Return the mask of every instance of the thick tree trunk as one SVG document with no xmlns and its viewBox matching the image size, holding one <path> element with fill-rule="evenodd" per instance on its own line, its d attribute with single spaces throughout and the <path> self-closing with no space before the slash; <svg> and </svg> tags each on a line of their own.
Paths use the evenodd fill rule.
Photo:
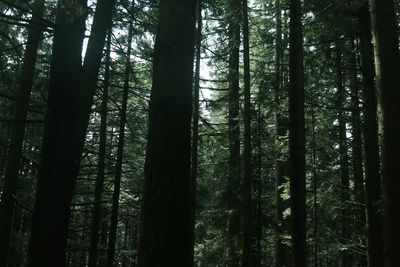
<svg viewBox="0 0 400 267">
<path fill-rule="evenodd" d="M 42 148 L 42 161 L 38 179 L 32 225 L 32 230 L 28 255 L 28 266 L 65 266 L 65 254 L 70 214 L 70 205 L 78 171 L 90 113 L 93 95 L 96 87 L 98 71 L 101 61 L 106 32 L 111 22 L 111 16 L 113 11 L 114 1 L 98 1 L 96 8 L 92 29 L 83 66 L 81 64 L 81 55 L 87 9 L 85 1 L 65 0 L 58 7 L 55 34 L 53 44 L 53 56 L 50 73 L 48 104 Z"/>
<path fill-rule="evenodd" d="M 250 79 L 250 65 L 249 42 L 248 4 L 247 0 L 243 0 L 242 5 L 243 50 L 244 78 L 244 112 L 243 116 L 244 120 L 244 143 L 243 160 L 244 172 L 242 194 L 243 202 L 242 206 L 243 230 L 243 247 L 242 266 L 250 267 L 255 265 L 254 261 L 252 247 L 252 224 L 253 220 L 252 213 L 252 206 L 251 188 L 253 176 L 252 165 L 251 161 L 252 157 L 251 130 L 251 102 Z"/>
<path fill-rule="evenodd" d="M 400 187 L 400 171 L 398 157 L 398 153 L 400 150 L 400 125 L 399 121 L 400 111 L 400 106 L 397 101 L 400 99 L 400 91 L 398 87 L 399 81 L 400 57 L 398 35 L 393 0 L 382 1 L 376 0 L 370 0 L 372 24 L 372 29 L 375 47 L 375 62 L 379 100 L 380 116 L 379 121 L 382 127 L 382 149 L 383 183 L 384 207 L 384 266 L 389 267 L 400 266 L 400 259 L 399 255 L 400 247 L 400 195 L 398 191 Z"/>
<path fill-rule="evenodd" d="M 378 134 L 377 111 L 377 107 L 376 92 L 374 80 L 375 76 L 374 69 L 372 37 L 371 34 L 370 15 L 367 2 L 359 9 L 359 23 L 360 47 L 362 67 L 363 87 L 362 86 L 364 104 L 363 109 L 364 123 L 364 127 L 363 131 L 365 148 L 365 185 L 366 217 L 367 249 L 368 267 L 378 267 L 383 266 L 383 252 L 382 247 L 383 243 L 382 235 L 383 231 L 382 226 L 382 219 L 377 204 L 382 198 L 381 186 L 380 163 Z"/>
<path fill-rule="evenodd" d="M 59 4 L 57 12 L 57 17 L 53 48 L 49 87 L 48 103 L 42 148 L 42 157 L 37 186 L 27 266 L 31 267 L 38 266 L 65 266 L 65 253 L 72 194 L 75 181 L 70 178 L 76 176 L 79 164 L 79 155 L 75 151 L 76 144 L 71 144 L 71 139 L 76 139 L 69 129 L 79 115 L 76 111 L 77 100 L 76 98 L 81 68 L 81 59 L 82 43 L 85 29 L 86 5 L 72 0 L 63 5 Z"/>
<path fill-rule="evenodd" d="M 4 185 L 2 192 L 0 204 L 0 266 L 6 266 L 10 243 L 12 228 L 12 221 L 18 184 L 19 172 L 22 151 L 25 129 L 25 120 L 26 120 L 34 73 L 37 56 L 37 52 L 42 33 L 40 29 L 31 26 L 38 21 L 37 17 L 43 17 L 45 0 L 35 0 L 32 11 L 35 15 L 29 25 L 27 43 L 22 68 L 20 82 L 16 94 L 14 112 L 14 122 L 11 127 L 11 135 L 5 168 Z"/>
<path fill-rule="evenodd" d="M 160 14 L 153 60 L 153 82 L 150 103 L 149 128 L 145 167 L 145 184 L 143 202 L 142 228 L 138 259 L 138 266 L 193 266 L 192 253 L 192 202 L 190 176 L 190 160 L 192 93 L 192 83 L 196 0 L 161 0 L 159 10 Z"/>
<path fill-rule="evenodd" d="M 120 112 L 120 119 L 118 140 L 116 165 L 115 170 L 116 170 L 114 184 L 114 189 L 112 201 L 111 222 L 110 226 L 108 243 L 107 256 L 107 267 L 111 267 L 114 266 L 115 250 L 115 246 L 117 234 L 118 218 L 119 207 L 120 191 L 122 168 L 123 155 L 125 134 L 125 129 L 127 113 L 127 107 L 129 87 L 130 75 L 132 70 L 131 63 L 131 50 L 133 34 L 133 17 L 129 26 L 128 40 L 126 58 L 124 78 L 123 95 L 122 100 L 122 104 Z M 132 10 L 134 5 L 134 2 L 132 2 Z"/>
<path fill-rule="evenodd" d="M 94 205 L 93 210 L 91 232 L 90 239 L 89 260 L 88 267 L 96 267 L 98 259 L 98 252 L 99 232 L 101 224 L 102 219 L 101 208 L 101 203 L 103 191 L 103 187 L 105 175 L 105 158 L 106 154 L 107 132 L 107 113 L 108 95 L 110 80 L 110 61 L 111 43 L 111 39 L 112 27 L 108 31 L 105 66 L 104 77 L 103 91 L 101 107 L 100 138 L 99 142 L 98 165 L 97 174 L 95 186 L 95 190 Z"/>
<path fill-rule="evenodd" d="M 302 24 L 301 17 L 301 0 L 291 0 L 289 5 L 290 17 L 290 22 L 289 26 L 290 30 L 289 43 L 290 43 L 289 58 L 289 73 L 290 77 L 289 100 L 289 147 L 290 181 L 290 186 L 292 233 L 293 262 L 295 267 L 306 267 L 306 199 L 305 176 L 305 133 L 304 88 L 303 46 Z"/>
</svg>

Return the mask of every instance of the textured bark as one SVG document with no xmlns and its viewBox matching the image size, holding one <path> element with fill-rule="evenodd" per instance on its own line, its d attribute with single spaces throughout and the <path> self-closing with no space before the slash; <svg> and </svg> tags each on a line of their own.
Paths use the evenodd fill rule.
<svg viewBox="0 0 400 267">
<path fill-rule="evenodd" d="M 145 184 L 143 202 L 142 228 L 138 259 L 138 266 L 193 266 L 192 253 L 192 202 L 190 178 L 190 156 L 191 128 L 193 56 L 194 52 L 195 19 L 196 1 L 192 0 L 161 0 L 159 21 L 153 59 L 153 82 L 150 103 L 149 127 L 145 166 Z"/>
<path fill-rule="evenodd" d="M 345 246 L 350 240 L 349 208 L 348 207 L 350 199 L 349 190 L 349 176 L 348 155 L 348 151 L 346 133 L 346 119 L 344 110 L 345 108 L 345 96 L 346 94 L 344 84 L 344 79 L 342 55 L 342 50 L 341 45 L 338 41 L 336 44 L 336 61 L 335 65 L 336 69 L 336 77 L 338 117 L 338 133 L 339 154 L 340 176 L 340 187 L 341 209 L 341 237 L 340 242 Z M 345 267 L 351 266 L 349 251 L 346 249 L 342 251 L 342 266 Z"/>
<path fill-rule="evenodd" d="M 292 233 L 293 262 L 295 267 L 301 267 L 306 266 L 306 199 L 305 176 L 305 132 L 304 97 L 304 78 L 303 55 L 303 41 L 301 15 L 301 0 L 291 0 L 289 5 L 290 17 L 290 22 L 289 27 L 290 31 L 289 40 L 290 47 L 289 54 L 289 74 L 290 78 L 289 97 L 289 146 L 290 186 Z"/>
<path fill-rule="evenodd" d="M 251 195 L 253 174 L 251 161 L 252 157 L 251 128 L 251 102 L 250 79 L 250 64 L 249 45 L 248 4 L 247 0 L 242 0 L 242 15 L 243 51 L 244 93 L 244 110 L 243 114 L 244 122 L 244 140 L 243 163 L 244 171 L 242 193 L 242 202 L 243 234 L 243 245 L 242 249 L 243 253 L 242 258 L 242 266 L 247 266 L 249 267 L 254 266 L 254 254 L 252 250 L 252 223 L 253 219 L 252 214 L 252 200 Z"/>
<path fill-rule="evenodd" d="M 101 208 L 101 203 L 103 191 L 103 187 L 105 175 L 105 159 L 106 153 L 107 131 L 107 113 L 108 95 L 110 79 L 110 63 L 111 37 L 112 29 L 110 28 L 108 32 L 106 54 L 104 78 L 103 91 L 101 107 L 101 117 L 99 139 L 98 165 L 97 174 L 95 188 L 95 192 L 91 231 L 90 240 L 89 260 L 88 265 L 90 267 L 97 267 L 98 255 L 99 232 L 100 228 L 102 219 Z"/>
<path fill-rule="evenodd" d="M 42 148 L 42 157 L 37 186 L 28 256 L 28 266 L 65 266 L 65 258 L 66 244 L 70 214 L 70 206 L 80 163 L 93 97 L 97 82 L 98 71 L 101 61 L 106 32 L 110 25 L 114 2 L 104 0 L 97 3 L 92 29 L 83 66 L 81 64 L 81 55 L 87 9 L 85 1 L 69 0 L 63 0 L 58 6 L 55 32 L 53 44 L 53 52 L 50 75 L 48 103 Z"/>
<path fill-rule="evenodd" d="M 365 148 L 364 149 L 365 159 L 365 182 L 366 222 L 367 246 L 367 263 L 369 267 L 378 267 L 383 266 L 383 241 L 382 236 L 383 232 L 382 225 L 382 220 L 377 203 L 382 199 L 379 150 L 377 112 L 376 90 L 374 81 L 375 75 L 374 71 L 373 50 L 370 20 L 370 15 L 367 2 L 359 9 L 359 24 L 360 46 L 362 69 L 363 84 L 362 88 L 364 104 L 363 109 L 364 123 L 364 127 L 363 131 Z"/>
<path fill-rule="evenodd" d="M 131 58 L 133 31 L 133 20 L 132 18 L 129 26 L 128 39 L 126 57 L 123 92 L 122 104 L 119 117 L 120 117 L 118 140 L 117 149 L 117 155 L 115 171 L 114 189 L 112 201 L 111 220 L 108 243 L 107 256 L 107 267 L 111 267 L 114 266 L 115 250 L 115 246 L 117 235 L 118 217 L 119 207 L 120 191 L 122 168 L 123 155 L 125 135 L 125 128 L 127 117 L 127 107 L 129 87 L 130 75 L 132 70 L 131 63 Z M 132 2 L 132 10 L 134 5 L 134 2 Z"/>
<path fill-rule="evenodd" d="M 398 191 L 400 187 L 400 171 L 398 157 L 398 153 L 400 150 L 400 124 L 398 120 L 400 115 L 400 105 L 397 103 L 400 98 L 400 91 L 398 87 L 399 81 L 400 57 L 398 35 L 393 0 L 382 1 L 376 0 L 370 0 L 372 27 L 373 36 L 375 47 L 375 64 L 379 102 L 379 121 L 382 131 L 382 166 L 384 206 L 384 227 L 383 231 L 384 243 L 384 266 L 389 267 L 400 266 L 400 259 L 399 255 L 400 247 L 400 195 Z"/>
<path fill-rule="evenodd" d="M 27 114 L 37 56 L 37 51 L 42 34 L 42 30 L 30 26 L 38 21 L 37 17 L 43 17 L 45 0 L 36 0 L 33 4 L 32 12 L 36 15 L 32 17 L 28 30 L 27 44 L 24 56 L 20 79 L 20 83 L 17 89 L 15 100 L 14 115 L 14 122 L 11 126 L 11 135 L 9 143 L 9 148 L 5 167 L 4 184 L 1 197 L 0 206 L 0 266 L 6 266 L 12 232 L 12 222 L 15 205 L 15 200 L 17 191 L 20 165 L 25 129 L 25 122 Z"/>
</svg>

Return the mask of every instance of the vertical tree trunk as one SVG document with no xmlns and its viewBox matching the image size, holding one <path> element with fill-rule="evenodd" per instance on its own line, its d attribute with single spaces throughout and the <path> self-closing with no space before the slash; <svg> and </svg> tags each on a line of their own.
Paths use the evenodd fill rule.
<svg viewBox="0 0 400 267">
<path fill-rule="evenodd" d="M 239 266 L 240 258 L 240 204 L 239 193 L 241 180 L 240 155 L 240 133 L 239 110 L 239 58 L 240 36 L 240 27 L 238 18 L 240 18 L 241 10 L 240 1 L 236 0 L 228 0 L 228 17 L 229 27 L 228 31 L 229 45 L 229 68 L 228 79 L 229 83 L 228 110 L 228 129 L 229 155 L 228 180 L 226 188 L 226 204 L 229 211 L 227 232 L 228 266 Z"/>
<path fill-rule="evenodd" d="M 42 148 L 42 163 L 39 173 L 32 224 L 32 230 L 28 255 L 28 266 L 65 266 L 65 254 L 70 214 L 70 206 L 80 163 L 93 97 L 97 82 L 98 71 L 101 61 L 106 32 L 110 25 L 114 2 L 103 0 L 97 2 L 91 33 L 83 66 L 81 64 L 81 55 L 87 9 L 85 1 L 65 0 L 58 7 L 54 40 L 53 45 L 53 53 L 50 76 L 48 103 Z"/>
<path fill-rule="evenodd" d="M 108 95 L 110 80 L 110 63 L 111 41 L 112 27 L 108 31 L 106 50 L 105 69 L 104 76 L 103 93 L 101 107 L 100 138 L 99 142 L 98 165 L 96 181 L 95 186 L 95 192 L 91 231 L 90 242 L 89 256 L 89 260 L 88 267 L 97 267 L 98 252 L 99 232 L 101 224 L 102 219 L 101 208 L 101 204 L 105 174 L 105 158 L 106 154 L 107 132 L 107 113 Z"/>
<path fill-rule="evenodd" d="M 123 154 L 125 134 L 125 129 L 127 113 L 127 107 L 129 88 L 130 74 L 132 70 L 131 63 L 131 56 L 133 32 L 133 18 L 132 18 L 129 26 L 128 39 L 124 78 L 124 84 L 123 91 L 122 104 L 120 112 L 120 119 L 118 140 L 117 155 L 116 164 L 115 171 L 116 169 L 114 184 L 114 189 L 112 201 L 111 221 L 109 233 L 107 256 L 107 267 L 111 267 L 114 265 L 115 251 L 115 246 L 117 234 L 118 218 L 119 207 L 120 191 L 122 168 Z M 132 11 L 134 6 L 134 0 L 132 3 Z"/>
<path fill-rule="evenodd" d="M 252 246 L 252 224 L 253 220 L 252 215 L 252 204 L 251 189 L 253 173 L 251 160 L 252 158 L 251 129 L 251 101 L 250 78 L 250 66 L 249 43 L 249 37 L 248 4 L 247 0 L 243 0 L 242 3 L 243 50 L 244 78 L 244 112 L 243 116 L 244 120 L 244 143 L 243 160 L 244 172 L 242 193 L 243 203 L 242 205 L 243 209 L 242 213 L 243 223 L 243 255 L 242 266 L 254 266 Z"/>
<path fill-rule="evenodd" d="M 290 77 L 289 100 L 289 147 L 290 181 L 290 187 L 292 230 L 293 263 L 295 267 L 306 267 L 306 199 L 305 176 L 305 133 L 304 88 L 303 46 L 302 24 L 301 17 L 301 0 L 290 0 L 289 8 L 290 14 L 290 22 L 289 26 L 290 30 L 289 43 L 290 43 L 289 58 L 289 73 Z"/>
<path fill-rule="evenodd" d="M 21 159 L 22 148 L 25 130 L 25 120 L 26 120 L 34 73 L 37 56 L 37 52 L 42 33 L 40 29 L 31 26 L 38 21 L 37 17 L 43 17 L 45 0 L 36 0 L 33 4 L 32 12 L 36 15 L 32 17 L 29 27 L 26 50 L 25 51 L 19 85 L 16 94 L 14 112 L 14 121 L 11 127 L 11 135 L 8 154 L 5 168 L 4 185 L 2 192 L 0 204 L 0 266 L 5 266 L 7 262 L 12 229 L 12 220 L 14 211 L 16 194 L 18 185 L 19 167 Z"/>
<path fill-rule="evenodd" d="M 286 247 L 283 241 L 284 228 L 283 215 L 284 205 L 281 196 L 283 192 L 282 184 L 284 183 L 285 163 L 282 159 L 282 153 L 279 148 L 282 137 L 286 135 L 286 130 L 284 126 L 281 112 L 278 107 L 275 113 L 275 134 L 276 156 L 275 154 L 276 162 L 275 185 L 275 202 L 276 208 L 275 215 L 276 231 L 275 236 L 275 266 L 280 267 L 286 265 L 286 260 L 287 256 L 286 251 Z M 275 15 L 276 23 L 275 50 L 275 100 L 278 104 L 282 94 L 282 41 L 282 33 L 281 4 L 280 0 L 276 0 L 276 11 Z"/>
<path fill-rule="evenodd" d="M 356 213 L 354 217 L 355 221 L 351 224 L 354 228 L 353 236 L 357 237 L 364 245 L 366 236 L 365 225 L 365 201 L 364 180 L 362 158 L 362 151 L 361 118 L 359 102 L 360 98 L 359 93 L 360 88 L 358 79 L 357 62 L 357 53 L 354 38 L 350 42 L 351 54 L 350 53 L 351 76 L 350 81 L 351 103 L 351 130 L 352 138 L 351 142 L 352 154 L 353 179 L 354 185 L 354 201 L 356 204 Z M 361 265 L 366 266 L 366 257 L 361 253 L 355 256 Z"/>
<path fill-rule="evenodd" d="M 342 245 L 346 245 L 350 240 L 349 217 L 349 212 L 348 208 L 349 202 L 349 181 L 348 158 L 348 153 L 346 131 L 345 104 L 345 98 L 346 94 L 344 84 L 342 54 L 341 44 L 337 41 L 336 46 L 336 72 L 337 82 L 338 119 L 338 128 L 339 136 L 338 135 L 339 148 L 340 181 L 341 203 L 341 241 Z M 345 248 L 342 252 L 342 266 L 345 267 L 351 266 L 349 251 Z"/>
<path fill-rule="evenodd" d="M 367 245 L 367 258 L 369 267 L 378 267 L 383 266 L 382 233 L 382 219 L 377 204 L 381 199 L 382 195 L 381 188 L 380 161 L 379 150 L 378 132 L 376 91 L 374 81 L 375 75 L 374 71 L 373 52 L 369 9 L 367 2 L 359 9 L 359 23 L 360 47 L 362 67 L 363 85 L 362 87 L 364 104 L 363 108 L 364 122 L 364 128 L 363 132 L 365 147 L 365 161 L 366 217 Z"/>
<path fill-rule="evenodd" d="M 318 210 L 317 201 L 317 177 L 316 154 L 316 145 L 315 120 L 314 99 L 314 95 L 312 95 L 311 99 L 311 103 L 312 131 L 312 176 L 313 205 L 313 249 L 312 253 L 313 257 L 313 261 L 314 267 L 318 267 L 318 215 L 317 208 Z"/>
<path fill-rule="evenodd" d="M 77 99 L 73 97 L 77 94 L 81 65 L 82 42 L 84 37 L 86 14 L 86 3 L 70 0 L 58 6 L 50 75 L 47 112 L 42 146 L 41 165 L 38 179 L 32 224 L 27 266 L 31 267 L 38 266 L 65 266 L 65 254 L 72 193 L 75 181 L 71 178 L 78 172 L 79 157 L 69 145 L 76 146 L 70 142 L 76 137 L 68 130 L 78 116 L 76 112 Z"/>
<path fill-rule="evenodd" d="M 201 54 L 202 32 L 202 0 L 197 0 L 197 8 L 196 13 L 197 17 L 196 42 L 196 54 L 195 56 L 196 60 L 194 80 L 193 101 L 193 111 L 192 134 L 192 140 L 191 163 L 191 173 L 192 201 L 192 227 L 193 231 L 192 236 L 193 249 L 192 253 L 194 258 L 195 231 L 196 213 L 196 190 L 198 171 L 198 154 L 199 132 L 199 116 L 200 108 L 199 104 L 200 82 L 200 68 Z"/>
<path fill-rule="evenodd" d="M 138 266 L 193 266 L 192 253 L 192 193 L 190 179 L 190 159 L 192 95 L 192 86 L 194 43 L 194 35 L 196 0 L 161 0 L 159 11 L 159 21 L 153 59 L 153 81 L 150 104 L 148 140 L 145 165 L 145 184 L 143 202 L 142 228 L 138 260 Z"/>
<path fill-rule="evenodd" d="M 382 145 L 383 186 L 384 204 L 384 266 L 389 267 L 400 266 L 400 259 L 399 255 L 400 247 L 400 194 L 397 192 L 400 187 L 400 169 L 398 165 L 398 151 L 400 151 L 400 124 L 398 119 L 400 115 L 400 106 L 397 102 L 400 97 L 400 92 L 398 87 L 399 79 L 400 60 L 398 34 L 394 8 L 394 1 L 390 0 L 384 1 L 370 0 L 372 23 L 372 29 L 375 47 L 375 63 L 379 100 L 380 116 L 379 121 L 382 127 Z"/>
</svg>

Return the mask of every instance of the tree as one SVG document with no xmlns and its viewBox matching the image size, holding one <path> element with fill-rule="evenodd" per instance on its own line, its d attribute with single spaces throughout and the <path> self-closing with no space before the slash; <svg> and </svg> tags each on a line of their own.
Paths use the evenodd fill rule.
<svg viewBox="0 0 400 267">
<path fill-rule="evenodd" d="M 243 69 L 244 75 L 244 110 L 243 114 L 244 120 L 244 140 L 243 163 L 244 169 L 242 206 L 243 208 L 243 257 L 242 266 L 254 266 L 252 247 L 252 211 L 252 194 L 251 190 L 253 177 L 252 164 L 252 154 L 251 131 L 251 101 L 250 78 L 249 30 L 248 7 L 247 0 L 243 0 L 242 5 L 243 50 L 243 59 L 244 65 Z"/>
<path fill-rule="evenodd" d="M 400 60 L 398 34 L 393 0 L 384 1 L 370 0 L 372 28 L 375 56 L 375 64 L 379 103 L 379 121 L 382 132 L 382 165 L 384 208 L 384 226 L 383 230 L 384 242 L 384 267 L 399 266 L 400 260 L 398 253 L 400 249 L 400 216 L 398 212 L 400 203 L 400 196 L 397 191 L 400 186 L 400 172 L 398 166 L 397 154 L 400 148 L 400 125 L 398 122 L 398 117 L 400 113 L 400 107 L 395 100 L 400 98 L 400 93 L 397 86 L 399 80 L 398 71 L 400 67 Z"/>
<path fill-rule="evenodd" d="M 97 266 L 98 258 L 98 254 L 99 232 L 101 224 L 101 202 L 102 198 L 104 181 L 105 177 L 105 160 L 106 152 L 107 130 L 107 113 L 108 109 L 107 107 L 108 103 L 110 79 L 110 65 L 111 39 L 112 27 L 108 31 L 106 50 L 105 68 L 104 79 L 103 93 L 101 105 L 101 116 L 99 148 L 98 165 L 96 180 L 94 202 L 93 210 L 91 234 L 90 239 L 89 262 L 89 267 L 93 267 Z"/>
<path fill-rule="evenodd" d="M 161 0 L 159 10 L 159 21 L 153 59 L 153 81 L 150 105 L 149 125 L 145 169 L 145 184 L 143 202 L 141 236 L 138 259 L 138 266 L 177 266 L 193 266 L 192 255 L 192 201 L 190 181 L 190 158 L 192 91 L 192 70 L 194 47 L 194 33 L 196 1 L 170 0 L 171 1 Z"/>
<path fill-rule="evenodd" d="M 48 102 L 42 149 L 41 167 L 39 173 L 32 224 L 32 230 L 29 247 L 28 266 L 48 266 L 52 265 L 65 266 L 66 245 L 70 215 L 70 206 L 78 172 L 90 113 L 93 95 L 96 87 L 98 71 L 101 61 L 106 32 L 110 24 L 114 1 L 101 1 L 97 3 L 92 29 L 83 66 L 81 64 L 82 43 L 84 38 L 87 7 L 84 1 L 67 0 L 58 6 L 57 11 L 56 27 L 53 45 L 53 57 L 51 65 Z"/>
<path fill-rule="evenodd" d="M 20 82 L 16 95 L 14 113 L 14 121 L 12 125 L 10 144 L 5 170 L 4 185 L 3 192 L 1 196 L 0 209 L 0 236 L 3 236 L 0 240 L 0 266 L 6 266 L 7 262 L 12 226 L 12 220 L 14 212 L 15 203 L 18 184 L 20 164 L 22 152 L 26 121 L 28 110 L 30 95 L 31 93 L 38 48 L 42 35 L 41 29 L 33 27 L 39 20 L 38 18 L 42 17 L 44 12 L 45 0 L 36 0 L 33 4 L 33 11 L 34 15 L 31 20 L 28 26 L 28 33 L 26 50 L 25 50 Z"/>
<path fill-rule="evenodd" d="M 290 17 L 290 22 L 289 26 L 290 30 L 289 41 L 290 46 L 289 55 L 289 77 L 290 81 L 289 88 L 289 152 L 290 186 L 292 237 L 293 261 L 295 267 L 306 266 L 306 200 L 305 177 L 305 123 L 304 98 L 303 40 L 301 16 L 301 2 L 298 0 L 291 0 L 289 5 Z"/>
<path fill-rule="evenodd" d="M 359 25 L 360 47 L 363 83 L 362 87 L 364 104 L 363 108 L 364 122 L 364 129 L 363 129 L 365 148 L 364 147 L 365 159 L 365 178 L 366 226 L 368 267 L 377 267 L 383 265 L 382 234 L 382 217 L 377 204 L 382 198 L 381 186 L 380 161 L 379 150 L 377 112 L 376 90 L 374 81 L 375 75 L 374 70 L 373 51 L 371 31 L 370 13 L 367 1 L 359 8 Z"/>
</svg>

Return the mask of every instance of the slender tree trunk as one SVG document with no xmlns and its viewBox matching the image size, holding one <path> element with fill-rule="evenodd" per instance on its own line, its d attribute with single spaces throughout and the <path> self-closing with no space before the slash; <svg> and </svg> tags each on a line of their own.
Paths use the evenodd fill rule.
<svg viewBox="0 0 400 267">
<path fill-rule="evenodd" d="M 315 125 L 316 121 L 315 120 L 314 99 L 315 95 L 312 95 L 311 99 L 311 103 L 312 131 L 312 177 L 313 183 L 312 181 L 313 190 L 312 188 L 313 194 L 313 247 L 313 251 L 312 251 L 314 267 L 318 267 L 318 215 L 317 208 L 318 210 L 317 199 L 317 177 L 316 154 L 316 140 Z"/>
<path fill-rule="evenodd" d="M 400 106 L 397 102 L 400 97 L 400 92 L 398 87 L 399 79 L 400 60 L 398 34 L 394 8 L 394 1 L 390 0 L 384 1 L 370 0 L 372 24 L 372 29 L 375 47 L 375 63 L 379 101 L 380 116 L 379 120 L 382 130 L 382 145 L 383 186 L 384 204 L 384 227 L 383 231 L 384 243 L 384 267 L 391 267 L 400 266 L 400 259 L 399 255 L 400 247 L 400 195 L 398 191 L 400 187 L 400 169 L 398 165 L 398 151 L 400 151 L 400 124 L 398 119 L 400 115 Z"/>
<path fill-rule="evenodd" d="M 351 144 L 352 150 L 352 165 L 353 169 L 354 195 L 354 201 L 356 204 L 355 208 L 356 213 L 354 217 L 356 219 L 352 224 L 354 231 L 353 235 L 356 239 L 361 240 L 361 246 L 365 244 L 366 229 L 365 228 L 365 199 L 364 180 L 362 159 L 362 155 L 361 112 L 359 102 L 360 98 L 359 95 L 360 87 L 358 79 L 357 62 L 357 53 L 355 45 L 356 40 L 352 39 L 350 44 L 351 52 L 350 56 L 351 74 L 350 82 L 351 102 L 351 122 L 352 128 L 351 132 L 352 136 Z M 362 266 L 366 266 L 366 257 L 361 253 L 355 255 Z"/>
<path fill-rule="evenodd" d="M 282 139 L 286 134 L 286 130 L 283 124 L 283 117 L 278 107 L 275 113 L 275 131 L 276 155 L 275 154 L 276 162 L 275 185 L 275 201 L 276 209 L 275 220 L 276 224 L 275 253 L 275 266 L 280 267 L 286 265 L 286 247 L 283 241 L 284 228 L 283 223 L 283 213 L 284 207 L 283 200 L 281 197 L 283 190 L 282 186 L 284 182 L 285 163 L 282 159 L 282 153 L 279 148 Z M 278 102 L 282 95 L 282 50 L 282 30 L 281 7 L 280 0 L 276 0 L 276 12 L 275 16 L 276 22 L 275 51 L 275 101 Z"/>
<path fill-rule="evenodd" d="M 254 266 L 254 261 L 252 247 L 252 223 L 253 219 L 252 214 L 252 204 L 251 189 L 253 173 L 252 168 L 252 161 L 251 126 L 251 100 L 250 77 L 250 65 L 249 42 L 249 37 L 248 4 L 247 0 L 242 0 L 242 7 L 243 47 L 244 52 L 243 56 L 244 72 L 244 115 L 243 113 L 244 121 L 244 143 L 243 160 L 244 172 L 242 193 L 243 195 L 243 203 L 242 205 L 243 209 L 242 213 L 243 219 L 243 256 L 242 265 L 247 267 Z"/>
<path fill-rule="evenodd" d="M 344 79 L 341 44 L 338 42 L 336 45 L 336 65 L 337 89 L 338 113 L 338 128 L 339 136 L 338 135 L 339 148 L 340 181 L 341 203 L 341 241 L 342 245 L 346 245 L 350 240 L 349 216 L 350 216 L 348 207 L 349 203 L 349 181 L 348 158 L 348 153 L 346 131 L 346 121 L 344 109 L 345 109 L 345 96 L 346 94 L 344 84 Z M 342 252 L 342 266 L 345 267 L 351 266 L 350 261 L 350 255 L 348 250 L 345 248 Z"/>
<path fill-rule="evenodd" d="M 82 41 L 84 37 L 87 8 L 85 1 L 65 0 L 58 7 L 54 40 L 53 45 L 53 53 L 50 76 L 48 103 L 42 148 L 42 163 L 39 173 L 33 217 L 31 237 L 29 247 L 27 266 L 65 266 L 65 258 L 66 244 L 70 214 L 70 206 L 80 163 L 91 107 L 94 92 L 96 87 L 98 71 L 101 61 L 106 32 L 110 25 L 114 2 L 103 0 L 97 2 L 92 29 L 83 66 L 81 64 Z"/>
<path fill-rule="evenodd" d="M 112 204 L 111 219 L 111 223 L 109 233 L 107 256 L 107 267 L 111 267 L 114 266 L 115 250 L 115 246 L 117 234 L 118 218 L 119 207 L 120 191 L 122 168 L 123 154 L 125 134 L 125 129 L 127 113 L 127 107 L 129 87 L 130 75 L 132 69 L 131 64 L 131 50 L 133 34 L 133 20 L 132 18 L 129 27 L 127 50 L 125 67 L 124 82 L 122 104 L 120 112 L 120 123 L 119 128 L 118 143 L 116 165 L 116 171 L 114 183 L 114 188 Z M 132 10 L 134 6 L 134 2 L 132 2 Z"/>
<path fill-rule="evenodd" d="M 228 260 L 228 266 L 239 266 L 240 258 L 240 201 L 239 197 L 241 180 L 240 140 L 239 104 L 239 58 L 240 36 L 240 27 L 238 18 L 240 18 L 241 10 L 240 1 L 236 0 L 228 0 L 228 15 L 229 27 L 228 31 L 229 45 L 229 68 L 228 79 L 229 83 L 228 110 L 228 128 L 229 156 L 228 179 L 226 190 L 226 200 L 227 208 L 230 212 L 228 216 L 227 238 Z"/>
<path fill-rule="evenodd" d="M 192 201 L 192 227 L 193 231 L 192 236 L 193 250 L 192 254 L 194 259 L 195 230 L 196 214 L 196 190 L 198 171 L 198 155 L 199 133 L 199 116 L 200 108 L 199 104 L 200 82 L 200 73 L 201 53 L 202 31 L 202 0 L 197 0 L 197 9 L 196 13 L 197 17 L 196 42 L 196 54 L 195 56 L 196 60 L 194 80 L 193 101 L 193 111 L 192 134 L 192 140 L 191 163 L 191 173 Z"/>
<path fill-rule="evenodd" d="M 306 267 L 306 199 L 305 176 L 305 132 L 304 99 L 304 78 L 303 55 L 303 41 L 301 15 L 301 0 L 290 0 L 289 8 L 290 16 L 290 22 L 289 26 L 290 30 L 289 43 L 290 43 L 289 58 L 289 73 L 290 77 L 289 100 L 289 147 L 290 181 L 290 186 L 292 233 L 293 263 L 295 267 Z"/>
<path fill-rule="evenodd" d="M 18 184 L 19 168 L 21 158 L 25 129 L 25 122 L 27 115 L 29 100 L 31 92 L 38 47 L 43 32 L 37 28 L 31 26 L 38 21 L 37 17 L 43 17 L 45 0 L 36 0 L 33 4 L 32 12 L 36 15 L 32 19 L 29 25 L 27 43 L 22 68 L 20 82 L 16 94 L 14 112 L 14 122 L 11 127 L 11 135 L 8 154 L 5 168 L 4 185 L 2 192 L 0 204 L 0 266 L 6 266 L 10 244 L 12 228 L 12 221 Z"/>
<path fill-rule="evenodd" d="M 368 267 L 378 267 L 383 266 L 383 252 L 382 247 L 383 243 L 382 235 L 383 231 L 382 226 L 382 219 L 377 204 L 382 198 L 381 186 L 380 163 L 378 134 L 377 111 L 376 91 L 374 81 L 375 75 L 374 71 L 373 50 L 371 31 L 369 8 L 367 2 L 359 9 L 359 26 L 361 59 L 362 65 L 363 87 L 362 85 L 364 105 L 363 109 L 364 121 L 364 128 L 363 132 L 365 147 L 365 163 L 366 215 L 367 249 Z"/>
<path fill-rule="evenodd" d="M 99 232 L 101 224 L 102 219 L 101 208 L 101 203 L 103 190 L 103 186 L 105 177 L 105 158 L 106 154 L 107 132 L 107 113 L 108 95 L 110 79 L 110 63 L 111 41 L 111 36 L 112 30 L 111 27 L 108 31 L 105 66 L 103 92 L 101 107 L 100 137 L 99 143 L 98 164 L 97 174 L 95 188 L 95 192 L 91 231 L 90 242 L 89 256 L 89 260 L 88 267 L 97 267 L 98 253 Z"/>
<path fill-rule="evenodd" d="M 159 21 L 153 59 L 153 81 L 150 104 L 149 127 L 145 166 L 145 183 L 142 213 L 143 211 L 141 236 L 138 260 L 138 266 L 193 266 L 192 251 L 193 246 L 192 229 L 192 194 L 190 178 L 192 89 L 193 62 L 194 46 L 196 1 L 180 0 L 161 0 L 159 11 Z"/>
</svg>

